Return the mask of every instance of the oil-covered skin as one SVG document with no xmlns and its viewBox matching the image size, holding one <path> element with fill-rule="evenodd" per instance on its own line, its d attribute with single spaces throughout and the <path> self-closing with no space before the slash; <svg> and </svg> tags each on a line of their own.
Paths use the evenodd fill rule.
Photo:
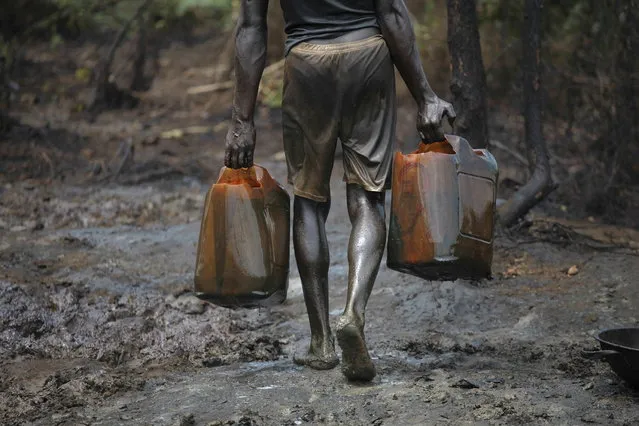
<svg viewBox="0 0 639 426">
<path fill-rule="evenodd" d="M 390 51 L 393 61 L 417 104 L 417 128 L 425 144 L 444 140 L 444 134 L 440 124 L 443 117 L 447 116 L 452 127 L 456 114 L 452 105 L 436 96 L 429 84 L 424 71 L 415 37 L 414 31 L 407 8 L 403 0 L 375 0 L 378 20 Z"/>
<path fill-rule="evenodd" d="M 254 114 L 259 84 L 266 63 L 267 29 L 267 13 L 269 0 L 241 0 L 241 7 L 237 25 L 235 70 L 236 82 L 231 123 L 226 137 L 225 166 L 233 168 L 245 168 L 252 165 L 256 138 L 254 122 Z M 425 142 L 429 143 L 443 140 L 441 120 L 446 115 L 452 125 L 456 116 L 453 106 L 436 95 L 429 84 L 423 68 L 414 32 L 409 13 L 403 0 L 374 0 L 375 9 L 382 34 L 385 40 L 395 64 L 418 106 L 417 121 L 417 129 Z M 313 43 L 346 42 L 361 40 L 371 35 L 370 28 L 345 34 L 331 40 L 321 39 L 309 41 Z"/>
<path fill-rule="evenodd" d="M 270 176 L 266 170 L 257 165 L 247 169 L 237 169 L 223 168 L 217 181 L 210 189 L 206 198 L 197 251 L 197 259 L 195 275 L 195 289 L 199 297 L 218 305 L 230 307 L 243 307 L 266 306 L 282 302 L 285 298 L 288 284 L 289 254 L 290 199 L 288 195 Z"/>
<path fill-rule="evenodd" d="M 294 202 L 293 239 L 296 260 L 302 285 L 311 331 L 311 344 L 306 354 L 294 354 L 295 363 L 308 366 L 312 368 L 322 370 L 334 368 L 339 362 L 335 352 L 334 341 L 330 328 L 328 314 L 328 270 L 330 262 L 328 245 L 325 228 L 325 224 L 330 208 L 330 202 L 318 202 L 295 195 Z"/>
<path fill-rule="evenodd" d="M 364 337 L 364 311 L 376 277 L 385 245 L 384 204 L 384 192 L 368 192 L 356 185 L 350 184 L 347 190 L 349 213 L 353 227 L 349 248 L 349 286 L 347 306 L 338 324 L 337 337 L 343 353 L 343 373 L 351 380 L 371 380 L 375 375 L 375 369 L 367 350 Z M 328 275 L 329 255 L 324 226 L 330 204 L 296 196 L 294 204 L 294 220 L 293 233 L 296 259 L 300 273 L 311 327 L 311 345 L 307 354 L 295 356 L 296 362 L 317 369 L 327 369 L 337 365 L 333 340 L 328 322 Z M 253 120 L 257 91 L 266 60 L 266 20 L 268 0 L 242 0 L 236 40 L 236 85 L 232 119 L 226 140 L 225 166 L 233 168 L 252 166 L 256 135 Z M 446 115 L 452 123 L 455 117 L 453 106 L 437 97 L 430 87 L 423 69 L 408 11 L 403 0 L 372 0 L 371 4 L 394 63 L 408 87 L 418 106 L 417 128 L 425 141 L 431 142 L 443 139 L 441 120 Z M 340 43 L 360 40 L 371 36 L 371 29 L 366 29 L 343 34 L 330 41 Z M 309 40 L 313 43 L 327 43 L 323 40 Z"/>
<path fill-rule="evenodd" d="M 345 309 L 337 325 L 336 335 L 342 351 L 342 370 L 347 377 L 354 380 L 371 380 L 375 375 L 375 369 L 368 353 L 364 335 L 365 309 L 378 272 L 385 245 L 386 233 L 384 199 L 385 192 L 370 192 L 350 183 L 347 187 L 347 207 L 352 226 L 348 250 L 349 271 L 348 280 L 348 294 Z M 328 267 L 330 262 L 325 227 L 325 221 L 331 204 L 318 202 L 301 197 L 295 197 L 293 233 L 295 252 L 311 327 L 311 344 L 306 354 L 296 354 L 294 358 L 296 363 L 319 369 L 330 369 L 338 364 L 328 319 Z"/>
<path fill-rule="evenodd" d="M 491 273 L 496 183 L 498 172 L 494 158 L 485 150 L 472 150 L 466 141 L 455 136 L 447 136 L 449 141 L 420 146 L 414 153 L 406 155 L 396 153 L 393 176 L 393 189 L 387 263 L 390 268 L 431 280 L 480 279 L 489 277 Z"/>
</svg>

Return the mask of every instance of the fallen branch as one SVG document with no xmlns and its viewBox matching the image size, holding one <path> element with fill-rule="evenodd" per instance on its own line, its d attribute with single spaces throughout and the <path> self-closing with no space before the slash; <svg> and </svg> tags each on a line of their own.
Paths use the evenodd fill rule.
<svg viewBox="0 0 639 426">
<path fill-rule="evenodd" d="M 225 81 L 224 82 L 202 85 L 192 87 L 186 90 L 188 95 L 193 95 L 213 92 L 231 89 L 235 86 L 233 81 Z"/>
<path fill-rule="evenodd" d="M 165 139 L 178 139 L 188 134 L 203 134 L 211 132 L 215 132 L 221 129 L 221 125 L 227 125 L 223 122 L 213 126 L 192 126 L 184 128 L 180 128 L 164 131 L 160 134 L 160 138 Z"/>
<path fill-rule="evenodd" d="M 533 174 L 532 178 L 509 199 L 499 207 L 498 212 L 501 223 L 506 226 L 511 226 L 518 219 L 525 214 L 532 208 L 544 199 L 558 187 L 552 181 L 549 169 L 537 168 Z"/>
<path fill-rule="evenodd" d="M 192 87 L 187 90 L 187 94 L 192 95 L 207 93 L 231 89 L 234 87 L 234 80 L 227 80 L 229 81 L 220 82 Z M 268 66 L 264 70 L 262 77 L 267 77 L 283 69 L 285 63 L 284 59 Z"/>
</svg>

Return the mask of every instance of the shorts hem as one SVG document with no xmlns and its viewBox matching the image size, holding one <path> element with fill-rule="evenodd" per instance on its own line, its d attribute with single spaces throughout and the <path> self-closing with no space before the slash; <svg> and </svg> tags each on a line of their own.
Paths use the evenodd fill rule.
<svg viewBox="0 0 639 426">
<path fill-rule="evenodd" d="M 322 196 L 320 196 L 303 191 L 298 189 L 299 188 L 294 187 L 294 195 L 309 199 L 318 202 L 326 202 L 330 200 L 330 197 Z"/>
<path fill-rule="evenodd" d="M 383 192 L 389 189 L 386 183 L 376 186 L 365 185 L 360 181 L 356 181 L 347 179 L 343 179 L 346 184 L 352 184 L 360 186 L 363 189 L 368 192 Z"/>
</svg>

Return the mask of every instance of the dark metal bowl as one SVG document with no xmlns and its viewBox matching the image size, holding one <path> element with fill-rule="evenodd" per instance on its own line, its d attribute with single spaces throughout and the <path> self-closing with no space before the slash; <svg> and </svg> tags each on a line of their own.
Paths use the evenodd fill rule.
<svg viewBox="0 0 639 426">
<path fill-rule="evenodd" d="M 639 328 L 619 328 L 615 329 L 609 329 L 601 331 L 595 338 L 600 343 L 601 351 L 586 351 L 582 353 L 586 358 L 593 359 L 601 359 L 608 362 L 612 370 L 630 386 L 639 389 Z"/>
</svg>

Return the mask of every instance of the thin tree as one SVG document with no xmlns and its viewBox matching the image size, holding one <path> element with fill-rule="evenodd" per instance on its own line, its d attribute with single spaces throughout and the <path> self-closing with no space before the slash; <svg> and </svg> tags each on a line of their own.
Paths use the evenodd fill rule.
<svg viewBox="0 0 639 426">
<path fill-rule="evenodd" d="M 469 141 L 474 148 L 486 148 L 489 143 L 486 103 L 486 79 L 482 56 L 475 0 L 447 0 L 448 16 L 448 43 L 451 56 L 452 78 L 450 87 L 453 95 L 453 103 L 458 114 L 455 129 L 456 133 Z"/>
<path fill-rule="evenodd" d="M 616 0 L 615 5 L 615 11 L 619 21 L 619 45 L 615 60 L 614 72 L 615 104 L 612 127 L 609 132 L 616 144 L 615 150 L 608 179 L 604 188 L 604 194 L 609 192 L 615 185 L 625 170 L 631 170 L 633 165 L 629 158 L 633 158 L 635 165 L 637 149 L 636 142 L 639 132 L 636 123 L 639 112 L 637 105 L 637 98 L 639 94 L 639 79 L 637 71 L 639 67 L 639 9 L 639 0 L 630 0 L 622 1 Z"/>
<path fill-rule="evenodd" d="M 523 58 L 522 62 L 523 72 L 524 107 L 525 129 L 525 140 L 530 158 L 530 164 L 534 164 L 534 170 L 529 181 L 522 187 L 504 204 L 499 209 L 499 217 L 502 224 L 509 227 L 556 188 L 552 180 L 548 153 L 542 129 L 541 59 L 541 45 L 542 31 L 541 24 L 543 0 L 525 0 L 524 11 L 525 17 L 522 35 L 523 51 Z"/>
<path fill-rule="evenodd" d="M 129 89 L 132 91 L 144 91 L 149 89 L 150 83 L 149 79 L 145 77 L 145 66 L 147 62 L 147 30 L 148 20 L 143 12 L 138 18 L 138 32 L 136 38 L 136 44 L 132 70 L 133 75 Z"/>
<path fill-rule="evenodd" d="M 94 113 L 96 113 L 105 108 L 109 108 L 118 107 L 126 101 L 134 102 L 134 97 L 127 91 L 118 88 L 116 84 L 111 81 L 111 71 L 117 50 L 123 42 L 133 23 L 138 20 L 154 0 L 144 0 L 130 19 L 126 20 L 112 43 L 106 56 L 97 67 L 96 80 L 91 99 L 88 109 Z"/>
</svg>

